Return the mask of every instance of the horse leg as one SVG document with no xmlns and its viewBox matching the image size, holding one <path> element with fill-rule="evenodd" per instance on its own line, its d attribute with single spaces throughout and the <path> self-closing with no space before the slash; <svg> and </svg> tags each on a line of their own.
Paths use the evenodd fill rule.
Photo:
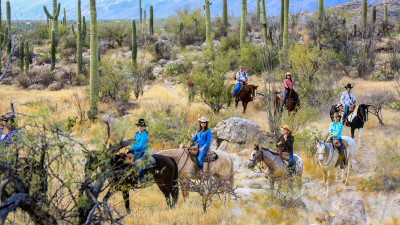
<svg viewBox="0 0 400 225">
<path fill-rule="evenodd" d="M 329 188 L 329 179 L 330 171 L 326 170 L 324 170 L 323 173 L 324 177 L 325 191 L 325 196 L 328 196 Z"/>
<path fill-rule="evenodd" d="M 131 212 L 130 208 L 129 195 L 129 189 L 125 187 L 123 191 L 122 189 L 122 195 L 125 203 L 125 207 L 128 214 L 132 213 Z"/>
<path fill-rule="evenodd" d="M 245 116 L 247 105 L 248 103 L 244 101 L 242 101 L 243 109 L 243 113 Z"/>
<path fill-rule="evenodd" d="M 351 127 L 351 136 L 354 140 L 354 136 L 355 128 Z"/>
<path fill-rule="evenodd" d="M 346 184 L 344 185 L 348 185 L 349 181 L 349 177 L 351 168 L 351 158 L 350 154 L 347 158 L 347 174 L 346 179 L 344 183 Z"/>
<path fill-rule="evenodd" d="M 238 103 L 240 101 L 235 100 L 235 109 L 237 109 Z"/>
<path fill-rule="evenodd" d="M 270 181 L 271 195 L 271 197 L 274 197 L 274 180 L 271 176 L 269 179 Z"/>
<path fill-rule="evenodd" d="M 362 135 L 363 128 L 359 128 L 359 133 L 358 131 L 359 135 L 359 147 L 361 147 L 362 143 L 361 137 Z"/>
<path fill-rule="evenodd" d="M 161 190 L 165 197 L 167 205 L 170 208 L 174 207 L 173 206 L 172 200 L 170 196 L 173 194 L 165 187 L 166 186 L 160 184 L 159 186 L 158 184 L 159 189 Z"/>
</svg>

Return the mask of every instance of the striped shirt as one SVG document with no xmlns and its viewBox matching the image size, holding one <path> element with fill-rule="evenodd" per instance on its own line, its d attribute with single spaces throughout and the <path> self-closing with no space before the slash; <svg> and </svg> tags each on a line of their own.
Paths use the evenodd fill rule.
<svg viewBox="0 0 400 225">
<path fill-rule="evenodd" d="M 338 123 L 332 122 L 330 125 L 329 133 L 333 140 L 336 140 L 341 138 L 341 134 L 343 129 L 343 126 L 341 122 L 340 121 L 336 122 Z M 337 137 L 336 137 L 332 135 L 333 133 L 337 134 Z"/>
<path fill-rule="evenodd" d="M 355 97 L 354 93 L 351 91 L 350 90 L 350 94 L 346 91 L 345 90 L 342 94 L 341 99 L 341 103 L 344 105 L 351 106 L 349 105 L 354 105 Z"/>
<path fill-rule="evenodd" d="M 292 81 L 288 79 L 285 79 L 284 82 L 285 89 L 286 88 L 294 89 L 294 86 Z"/>
</svg>

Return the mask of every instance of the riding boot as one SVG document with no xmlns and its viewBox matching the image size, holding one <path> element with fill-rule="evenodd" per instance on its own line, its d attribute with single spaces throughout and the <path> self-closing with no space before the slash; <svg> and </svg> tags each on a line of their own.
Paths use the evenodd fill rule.
<svg viewBox="0 0 400 225">
<path fill-rule="evenodd" d="M 295 165 L 291 166 L 288 166 L 288 175 L 291 177 L 296 174 L 296 169 Z"/>
<path fill-rule="evenodd" d="M 343 160 L 340 165 L 340 168 L 343 169 L 345 168 L 346 164 L 346 157 L 344 153 L 343 154 Z"/>
</svg>

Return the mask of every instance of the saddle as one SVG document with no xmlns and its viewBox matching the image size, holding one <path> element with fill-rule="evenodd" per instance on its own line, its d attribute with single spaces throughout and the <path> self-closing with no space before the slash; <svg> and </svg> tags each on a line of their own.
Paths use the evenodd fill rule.
<svg viewBox="0 0 400 225">
<path fill-rule="evenodd" d="M 218 156 L 214 151 L 208 150 L 206 154 L 203 158 L 203 162 L 209 162 L 216 161 L 218 158 Z M 192 147 L 189 151 L 191 160 L 194 162 L 197 162 L 198 150 L 196 147 L 196 151 L 195 149 L 194 151 Z"/>
<path fill-rule="evenodd" d="M 336 161 L 335 167 L 337 167 L 340 163 L 340 167 L 343 168 L 344 168 L 344 164 L 342 164 L 343 160 L 346 159 L 347 153 L 347 149 L 349 146 L 350 145 L 346 141 L 342 139 L 343 147 L 343 152 L 344 156 L 343 158 L 339 157 L 337 163 Z M 333 140 L 332 143 L 335 149 L 339 152 L 340 147 L 340 143 L 339 140 Z"/>
<path fill-rule="evenodd" d="M 152 169 L 152 168 L 156 167 L 157 162 L 156 162 L 155 158 L 151 155 L 146 157 L 143 157 L 143 158 L 145 161 L 144 166 L 145 166 L 144 170 Z M 124 162 L 129 165 L 135 166 L 136 158 L 134 154 L 132 153 L 122 153 L 120 154 L 122 158 L 125 157 Z"/>
<path fill-rule="evenodd" d="M 261 149 L 267 150 L 273 154 L 274 155 L 280 156 L 282 159 L 284 161 L 288 163 L 290 162 L 290 158 L 289 153 L 285 152 L 274 151 L 264 148 Z M 294 156 L 294 160 L 295 164 L 297 162 L 297 158 L 295 157 Z"/>
</svg>

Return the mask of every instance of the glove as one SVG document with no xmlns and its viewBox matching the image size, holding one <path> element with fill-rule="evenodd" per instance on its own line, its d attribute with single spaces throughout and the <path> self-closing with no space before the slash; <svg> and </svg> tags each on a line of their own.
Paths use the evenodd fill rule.
<svg viewBox="0 0 400 225">
<path fill-rule="evenodd" d="M 325 142 L 330 142 L 331 138 L 330 135 L 326 140 Z"/>
<path fill-rule="evenodd" d="M 335 133 L 333 133 L 331 134 L 335 137 L 337 137 L 339 136 Z"/>
</svg>

